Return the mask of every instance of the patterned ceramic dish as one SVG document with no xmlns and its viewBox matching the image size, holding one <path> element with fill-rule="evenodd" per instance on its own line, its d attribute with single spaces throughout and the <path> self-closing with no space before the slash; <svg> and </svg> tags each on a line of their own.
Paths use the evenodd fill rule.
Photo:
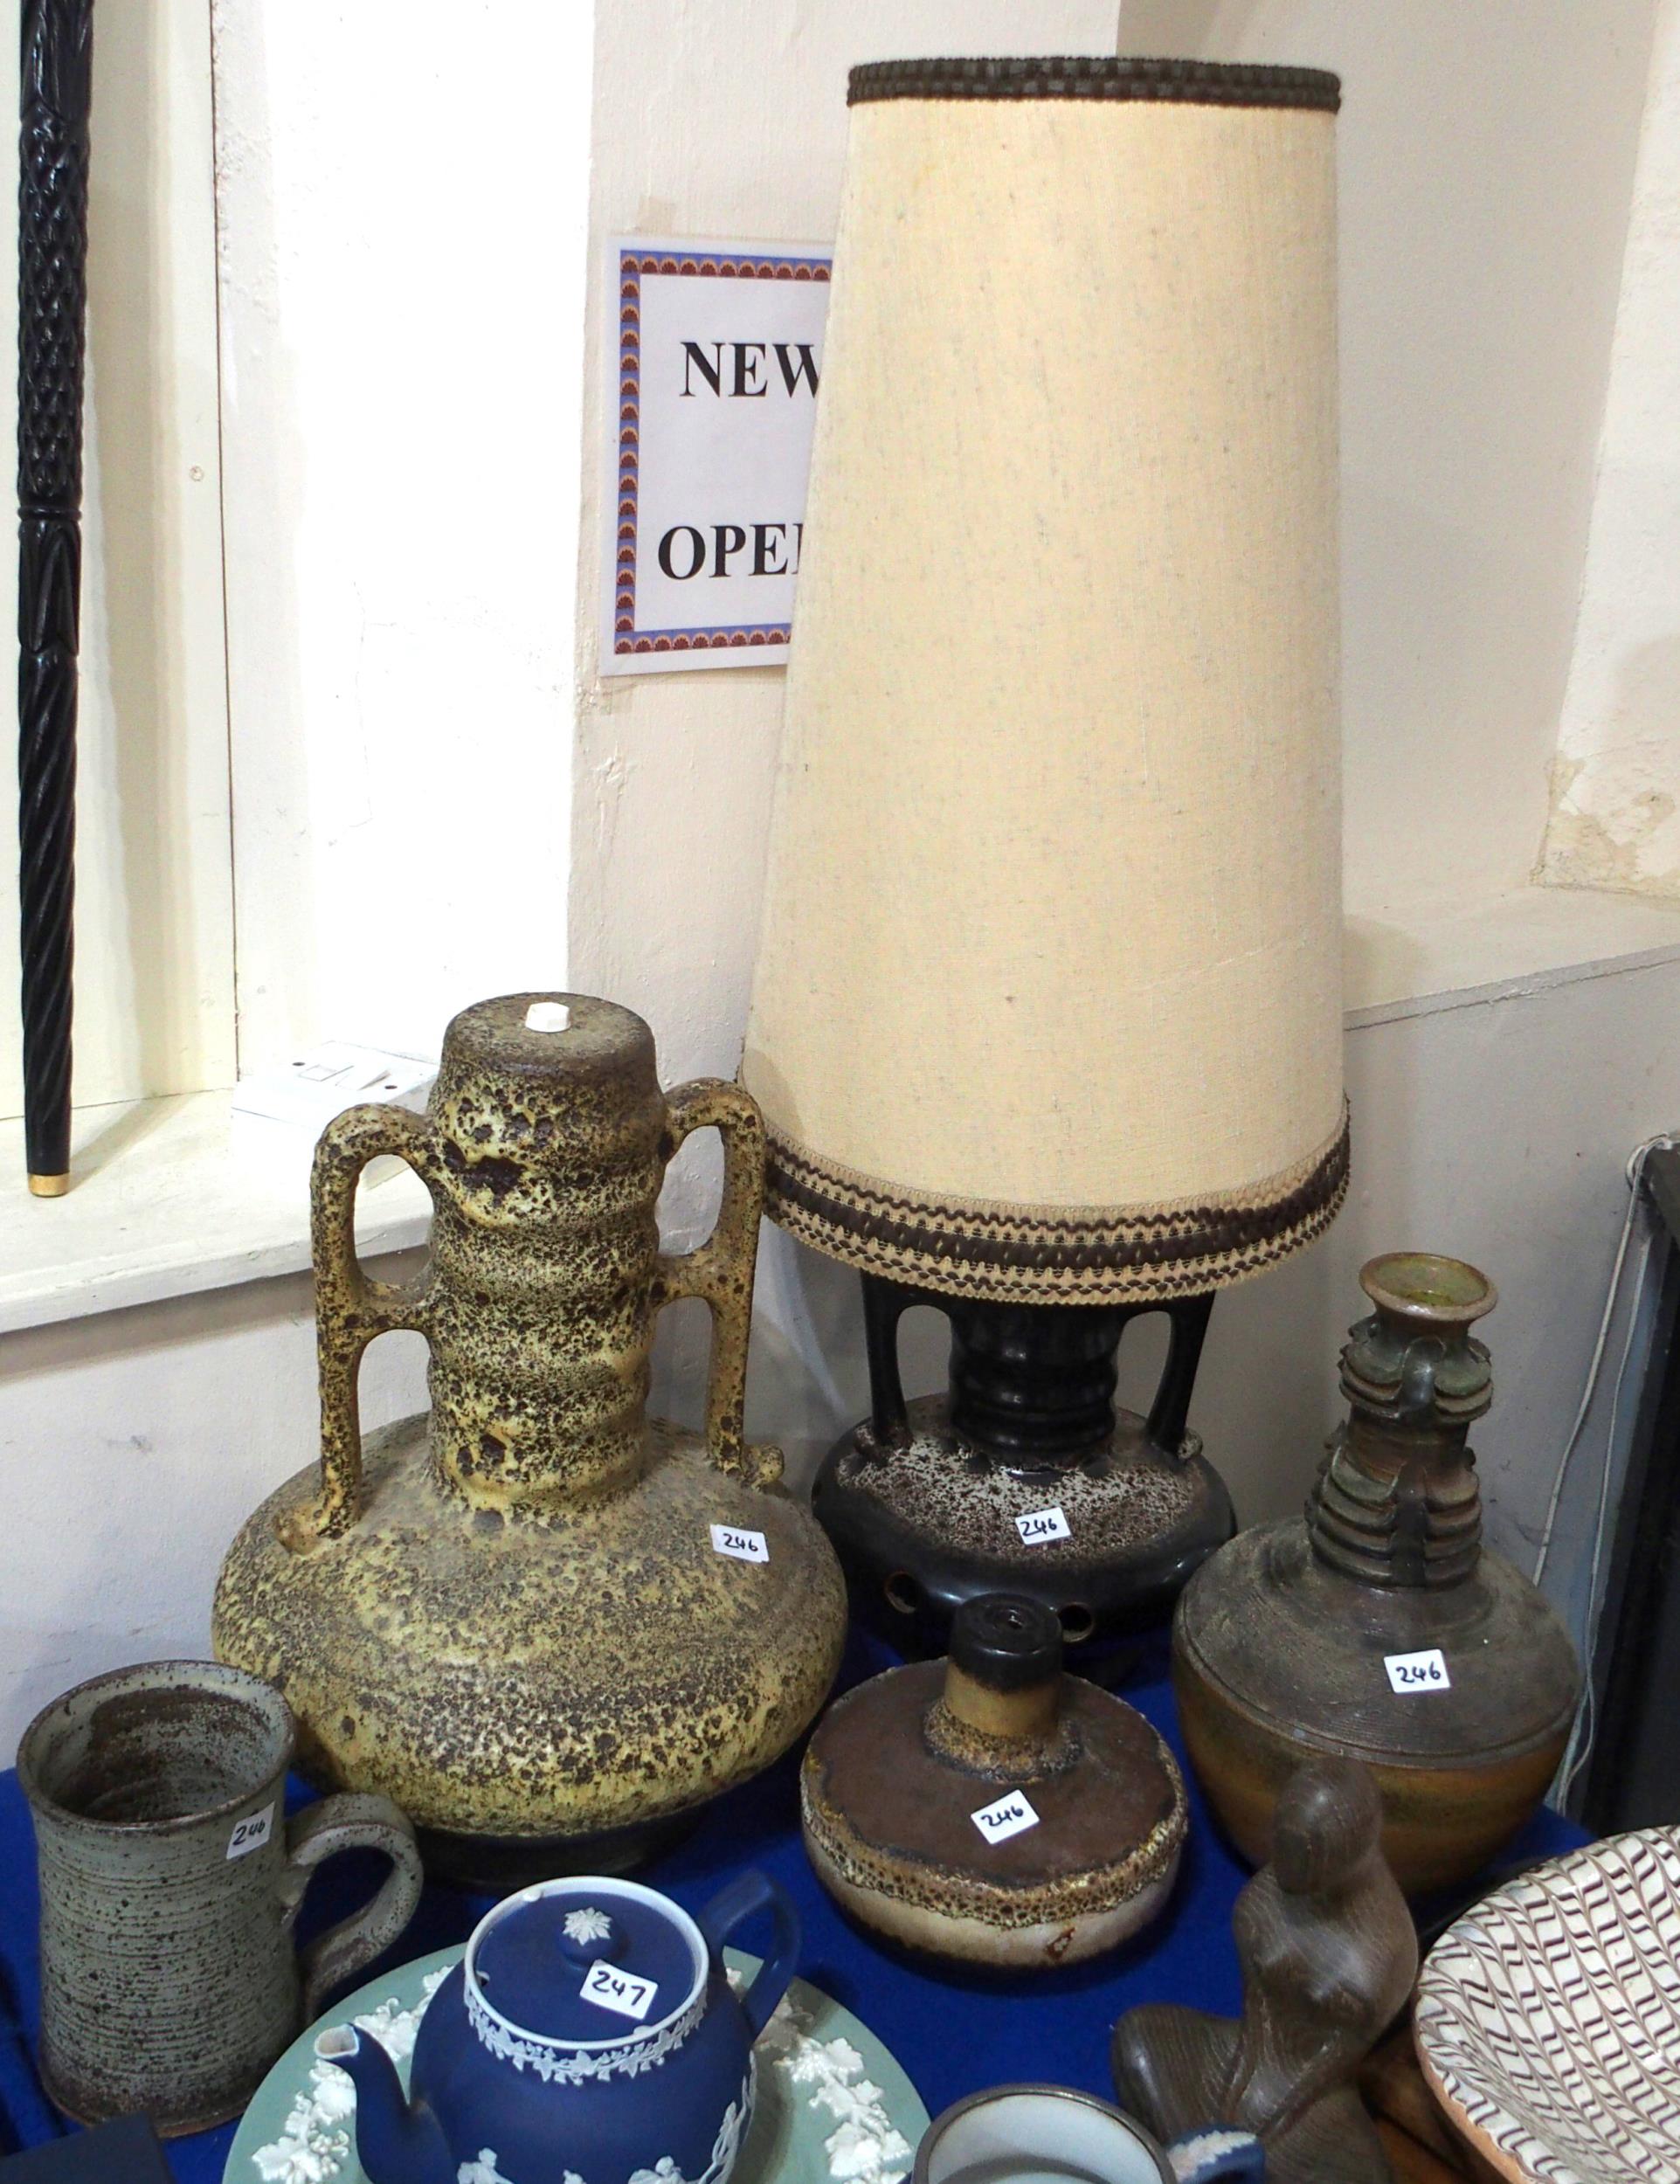
<svg viewBox="0 0 1680 2184">
<path fill-rule="evenodd" d="M 1428 1956 L 1415 2006 L 1415 2038 L 1423 2073 L 1452 2122 L 1499 2176 L 1536 2184 L 1680 2184 L 1680 1828 L 1652 1828 L 1607 1839 L 1550 1863 L 1495 1891 L 1455 1924 Z"/>
<path fill-rule="evenodd" d="M 898 2184 L 908 2174 L 929 2117 L 908 2078 L 885 2048 L 854 2017 L 818 1990 L 797 1980 L 757 2045 L 757 2105 L 730 2184 Z M 246 2111 L 225 2167 L 223 2184 L 367 2184 L 354 2152 L 354 2093 L 342 2072 L 316 2061 L 314 2039 L 325 2026 L 353 2023 L 388 2046 L 405 2084 L 415 2032 L 429 1996 L 463 1952 L 456 1946 L 413 1963 L 350 1995 L 297 2040 L 273 2067 Z M 491 2166 L 469 2162 L 461 2167 L 460 2184 L 503 2184 Z M 730 1949 L 724 1953 L 732 1980 L 757 1971 L 757 1959 Z"/>
</svg>

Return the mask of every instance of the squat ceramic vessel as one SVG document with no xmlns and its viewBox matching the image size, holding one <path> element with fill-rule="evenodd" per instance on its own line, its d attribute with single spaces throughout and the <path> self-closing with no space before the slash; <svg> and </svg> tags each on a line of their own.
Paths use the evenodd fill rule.
<svg viewBox="0 0 1680 2184">
<path fill-rule="evenodd" d="M 1060 1623 L 1046 1606 L 1025 1596 L 992 1595 L 962 1603 L 954 1617 L 949 1660 L 892 1669 L 839 1700 L 811 1738 L 801 1776 L 805 1844 L 819 1878 L 845 1910 L 888 1939 L 933 1956 L 1015 1970 L 1050 1970 L 1115 1948 L 1162 1909 L 1175 1878 L 1187 1823 L 1183 1782 L 1165 1745 L 1140 1714 L 1093 1683 L 1062 1672 Z"/>
<path fill-rule="evenodd" d="M 727 1888 L 695 1920 L 664 1897 L 633 1883 L 596 1877 L 534 1887 L 495 1907 L 477 1927 L 462 1959 L 428 2004 L 414 2048 L 408 2097 L 379 2040 L 345 2025 L 319 2035 L 317 2056 L 346 2070 L 356 2085 L 356 2157 L 371 2184 L 726 2184 L 751 2117 L 754 2090 L 752 2045 L 789 1986 L 799 1943 L 793 1906 L 766 1876 L 753 1872 Z M 774 1923 L 773 1948 L 743 1998 L 732 1994 L 721 1959 L 724 1941 L 761 1911 Z"/>
<path fill-rule="evenodd" d="M 433 1869 L 491 1883 L 620 1866 L 652 1848 L 662 1828 L 775 1759 L 810 1722 L 837 1670 L 845 1628 L 844 1584 L 820 1529 L 780 1487 L 781 1454 L 743 1441 L 744 1375 L 764 1158 L 763 1123 L 750 1096 L 718 1081 L 660 1092 L 649 1028 L 628 1010 L 581 996 L 524 994 L 476 1005 L 453 1021 L 426 1116 L 380 1106 L 349 1109 L 322 1133 L 314 1171 L 314 1233 L 322 1425 L 321 1463 L 283 1485 L 250 1519 L 226 1558 L 214 1607 L 217 1653 L 279 1683 L 301 1721 L 302 1765 L 321 1782 L 386 1793 L 414 1818 Z M 352 1221 L 356 1178 L 369 1160 L 392 1152 L 408 1160 L 429 1187 L 434 1208 L 429 1268 L 408 1288 L 374 1280 L 356 1261 Z M 653 1314 L 681 1296 L 710 1305 L 714 1350 L 703 1434 L 646 1416 Z M 711 1124 L 725 1139 L 722 1206 L 710 1241 L 682 1257 L 660 1252 L 655 1206 L 667 1165 L 689 1133 Z M 362 1441 L 356 1372 L 369 1342 L 391 1328 L 418 1328 L 429 1342 L 432 1412 Z"/>
<path fill-rule="evenodd" d="M 1475 1268 L 1448 1258 L 1407 1252 L 1372 1260 L 1359 1277 L 1376 1310 L 1352 1329 L 1340 1363 L 1349 1415 L 1331 1441 L 1304 1516 L 1245 1531 L 1202 1567 L 1182 1596 L 1173 1626 L 1174 1679 L 1189 1755 L 1223 1822 L 1252 1863 L 1265 1859 L 1276 1796 L 1302 1759 L 1316 1754 L 1358 1759 L 1370 1767 L 1381 1794 L 1385 1858 L 1408 1894 L 1451 1884 L 1476 1872 L 1538 1806 L 1559 1764 L 1581 1689 L 1579 1665 L 1562 1621 L 1525 1575 L 1482 1544 L 1480 1498 L 1468 1433 L 1493 1400 L 1490 1352 L 1469 1330 L 1497 1302 L 1493 1285 Z"/>
</svg>

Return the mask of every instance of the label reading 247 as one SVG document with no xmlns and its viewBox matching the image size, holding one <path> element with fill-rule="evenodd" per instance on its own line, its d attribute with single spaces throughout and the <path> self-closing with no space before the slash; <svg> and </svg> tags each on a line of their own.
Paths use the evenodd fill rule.
<svg viewBox="0 0 1680 2184">
<path fill-rule="evenodd" d="M 656 1982 L 614 1967 L 600 1959 L 591 1964 L 580 1989 L 584 2000 L 640 2022 L 645 2020 L 658 1992 Z"/>
<path fill-rule="evenodd" d="M 1449 1690 L 1450 1681 L 1441 1649 L 1433 1648 L 1407 1654 L 1386 1655 L 1384 1663 L 1393 1691 L 1402 1694 Z"/>
</svg>

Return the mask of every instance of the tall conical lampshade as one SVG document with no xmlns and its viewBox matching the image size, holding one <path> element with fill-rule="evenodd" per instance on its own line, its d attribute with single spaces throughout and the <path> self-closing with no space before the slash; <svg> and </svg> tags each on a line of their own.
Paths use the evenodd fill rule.
<svg viewBox="0 0 1680 2184">
<path fill-rule="evenodd" d="M 962 1320 L 958 1347 L 992 1359 L 927 1429 L 1024 1464 L 1116 1457 L 1112 1406 L 1068 1372 L 1108 1372 L 1119 1327 L 1135 1308 L 1197 1299 L 1157 1454 L 1174 1462 L 1210 1292 L 1269 1267 L 1328 1225 L 1347 1186 L 1341 1054 L 1333 77 L 1309 70 L 1086 59 L 899 62 L 856 69 L 762 931 L 742 1073 L 771 1130 L 772 1217 L 897 1297 L 1027 1308 L 1084 1308 L 1083 1368 L 1040 1351 L 1036 1388 L 1003 1365 L 1006 1322 Z M 875 1434 L 902 1449 L 921 1428 L 877 1374 Z M 889 1345 L 891 1311 L 872 1327 L 872 1365 Z M 1201 1534 L 1229 1524 L 1228 1503 L 1201 1512 Z"/>
<path fill-rule="evenodd" d="M 975 1297 L 1098 1301 L 1176 1296 L 1254 1275 L 1325 1227 L 1344 1191 L 1337 594 L 1333 79 L 1310 71 L 1102 62 L 898 63 L 858 70 L 811 478 L 773 844 L 743 1077 L 771 1124 L 775 1218 L 833 1258 Z"/>
</svg>

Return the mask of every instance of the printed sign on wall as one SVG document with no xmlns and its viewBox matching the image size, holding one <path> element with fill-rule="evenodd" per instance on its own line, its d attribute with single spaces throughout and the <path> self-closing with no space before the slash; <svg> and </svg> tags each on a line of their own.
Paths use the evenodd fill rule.
<svg viewBox="0 0 1680 2184">
<path fill-rule="evenodd" d="M 824 251 L 792 245 L 783 249 L 620 238 L 611 246 L 617 294 L 612 362 L 619 397 L 610 437 L 609 548 L 601 671 L 629 674 L 785 662 L 798 569 L 831 260 Z"/>
</svg>

